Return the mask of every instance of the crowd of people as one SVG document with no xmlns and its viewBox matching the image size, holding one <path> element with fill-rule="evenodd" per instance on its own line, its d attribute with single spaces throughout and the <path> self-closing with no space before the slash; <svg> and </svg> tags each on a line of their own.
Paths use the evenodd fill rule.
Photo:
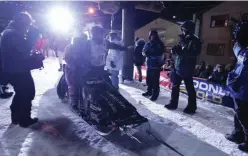
<svg viewBox="0 0 248 156">
<path fill-rule="evenodd" d="M 202 78 L 207 80 L 218 84 L 225 85 L 229 71 L 230 73 L 234 67 L 233 65 L 229 64 L 228 65 L 218 64 L 213 68 L 214 67 L 210 65 L 206 65 L 206 64 L 203 60 L 196 69 L 195 72 L 194 76 L 197 77 Z"/>
<path fill-rule="evenodd" d="M 243 151 L 248 151 L 248 122 L 247 118 L 248 110 L 248 73 L 248 42 L 247 38 L 248 34 L 248 22 L 240 23 L 235 31 L 235 45 L 233 49 L 238 61 L 234 67 L 230 65 L 225 67 L 222 65 L 217 65 L 214 69 L 210 66 L 202 62 L 199 67 L 195 68 L 200 51 L 201 43 L 199 39 L 194 35 L 195 23 L 191 21 L 187 21 L 182 24 L 181 28 L 182 34 L 179 34 L 180 42 L 173 47 L 171 51 L 175 58 L 173 61 L 171 56 L 164 63 L 164 44 L 160 39 L 157 31 L 152 30 L 149 34 L 149 39 L 146 43 L 143 39 L 136 39 L 134 54 L 134 64 L 137 68 L 139 75 L 139 81 L 142 81 L 142 76 L 141 67 L 146 60 L 147 74 L 146 72 L 147 91 L 141 95 L 148 97 L 153 101 L 157 100 L 160 91 L 159 84 L 160 72 L 163 65 L 166 64 L 166 69 L 170 71 L 170 76 L 172 83 L 171 101 L 163 107 L 174 111 L 178 106 L 180 87 L 181 82 L 184 81 L 188 95 L 188 104 L 183 111 L 188 114 L 193 114 L 197 111 L 196 94 L 193 82 L 193 77 L 195 76 L 207 79 L 219 83 L 223 84 L 227 81 L 226 85 L 229 89 L 235 105 L 235 128 L 232 134 L 225 136 L 228 140 L 239 143 L 239 149 Z M 32 25 L 32 18 L 30 14 L 23 12 L 16 15 L 1 35 L 1 59 L 0 84 L 4 90 L 8 83 L 13 86 L 15 93 L 12 103 L 10 107 L 12 124 L 18 124 L 23 127 L 28 127 L 38 122 L 38 118 L 31 118 L 31 111 L 32 101 L 35 96 L 35 88 L 31 70 L 40 68 L 43 66 L 42 62 L 44 58 L 36 53 L 31 52 L 35 48 L 40 50 L 40 46 L 36 45 L 39 38 L 40 33 L 38 29 Z M 62 37 L 57 36 L 54 50 L 59 58 L 59 53 L 63 53 L 65 47 L 65 60 L 67 64 L 65 70 L 66 80 L 68 85 L 70 106 L 77 113 L 77 109 L 73 108 L 77 105 L 78 99 L 79 83 L 84 80 L 86 74 L 105 74 L 106 68 L 111 75 L 111 83 L 117 91 L 119 88 L 118 76 L 123 66 L 123 54 L 127 49 L 116 32 L 111 32 L 109 40 L 105 38 L 102 27 L 94 26 L 91 31 L 91 39 L 87 39 L 83 33 L 73 37 L 72 43 L 63 42 L 58 39 Z M 44 53 L 46 56 L 46 48 L 43 48 Z M 62 68 L 61 58 L 60 60 L 60 67 Z"/>
<path fill-rule="evenodd" d="M 194 33 L 195 24 L 191 21 L 186 21 L 181 27 L 182 32 L 179 36 L 180 40 L 179 43 L 172 48 L 172 54 L 165 61 L 164 70 L 168 71 L 168 75 L 172 83 L 171 101 L 164 107 L 170 110 L 174 110 L 178 108 L 179 88 L 182 80 L 184 81 L 188 95 L 188 104 L 184 111 L 185 113 L 194 114 L 197 108 L 196 99 L 196 94 L 193 82 L 193 77 L 199 77 L 218 84 L 225 85 L 230 92 L 230 95 L 233 100 L 235 113 L 234 120 L 234 129 L 232 133 L 225 136 L 229 141 L 237 143 L 240 150 L 248 152 L 248 122 L 247 118 L 248 110 L 247 105 L 248 107 L 248 73 L 247 75 L 248 67 L 248 41 L 247 37 L 248 33 L 248 21 L 241 22 L 235 25 L 233 33 L 233 41 L 235 42 L 233 50 L 238 62 L 226 65 L 218 64 L 214 68 L 210 65 L 208 65 L 203 61 L 196 68 L 197 57 L 200 53 L 201 41 L 193 35 Z M 139 76 L 139 81 L 142 81 L 141 65 L 144 65 L 144 60 L 141 54 L 142 48 L 140 47 L 145 45 L 143 40 L 137 40 L 136 42 L 135 57 L 139 58 L 137 62 L 135 58 L 135 63 Z M 146 62 L 147 70 L 147 78 L 148 92 L 144 93 L 143 96 L 151 96 L 151 92 L 149 92 L 150 78 L 149 60 Z M 156 74 L 150 77 L 156 77 L 152 80 L 155 84 L 157 83 Z M 161 67 L 159 59 L 156 61 L 157 67 Z M 147 57 L 147 61 L 152 58 L 148 55 L 143 55 Z M 154 51 L 154 47 L 149 50 Z M 175 59 L 171 59 L 173 54 Z M 149 38 L 150 42 L 154 42 Z M 160 52 L 160 50 L 156 50 L 156 52 Z M 152 97 L 151 100 L 155 101 Z"/>
</svg>

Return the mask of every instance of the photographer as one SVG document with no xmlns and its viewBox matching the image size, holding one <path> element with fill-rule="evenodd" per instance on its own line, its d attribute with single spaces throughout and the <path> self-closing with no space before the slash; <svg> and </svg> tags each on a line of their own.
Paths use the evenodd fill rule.
<svg viewBox="0 0 248 156">
<path fill-rule="evenodd" d="M 30 70 L 42 67 L 43 56 L 35 54 L 31 54 L 31 50 L 35 44 L 39 35 L 38 29 L 31 26 L 32 20 L 31 15 L 26 12 L 21 12 L 15 16 L 8 26 L 3 32 L 1 40 L 2 69 L 3 72 L 8 82 L 13 86 L 15 93 L 12 103 L 10 107 L 11 113 L 12 124 L 18 124 L 23 127 L 27 127 L 37 122 L 39 120 L 36 118 L 31 118 L 31 109 L 32 101 L 35 96 L 35 88 L 33 79 Z"/>
<path fill-rule="evenodd" d="M 195 24 L 191 21 L 187 21 L 181 26 L 181 30 L 183 34 L 179 35 L 181 39 L 178 45 L 177 45 L 172 48 L 172 52 L 175 56 L 176 54 L 175 65 L 174 70 L 172 74 L 172 80 L 173 84 L 171 96 L 171 100 L 169 104 L 164 107 L 171 110 L 173 110 L 177 109 L 178 105 L 179 94 L 181 81 L 184 80 L 185 85 L 188 93 L 189 98 L 188 99 L 188 104 L 186 108 L 184 110 L 185 113 L 191 114 L 195 113 L 196 109 L 197 109 L 196 102 L 196 94 L 193 82 L 193 76 L 192 76 L 194 72 L 197 59 L 198 54 L 199 56 L 200 50 L 200 41 L 195 35 L 194 37 Z"/>
<path fill-rule="evenodd" d="M 248 76 L 248 36 L 248 21 L 243 21 L 245 22 L 238 23 L 234 28 L 234 33 L 233 31 L 235 46 L 234 44 L 233 50 L 235 55 L 237 59 L 237 62 L 234 69 L 228 75 L 227 82 L 227 86 L 233 99 L 234 103 L 235 114 L 234 119 L 234 129 L 232 133 L 233 134 L 226 135 L 226 138 L 231 141 L 239 144 L 238 148 L 243 151 L 248 152 L 248 95 L 248 80 L 247 82 Z"/>
</svg>

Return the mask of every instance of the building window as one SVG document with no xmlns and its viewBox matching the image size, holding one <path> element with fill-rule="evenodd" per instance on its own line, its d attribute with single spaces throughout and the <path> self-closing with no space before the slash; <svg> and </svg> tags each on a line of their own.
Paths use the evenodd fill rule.
<svg viewBox="0 0 248 156">
<path fill-rule="evenodd" d="M 242 19 L 243 21 L 247 21 L 248 19 L 248 13 L 246 13 L 242 15 Z"/>
<path fill-rule="evenodd" d="M 224 56 L 225 44 L 208 44 L 207 49 L 207 55 L 216 56 Z"/>
<path fill-rule="evenodd" d="M 220 15 L 216 16 L 211 16 L 211 21 L 210 26 L 211 28 L 218 27 L 227 27 L 228 26 L 229 16 L 230 15 Z"/>
</svg>

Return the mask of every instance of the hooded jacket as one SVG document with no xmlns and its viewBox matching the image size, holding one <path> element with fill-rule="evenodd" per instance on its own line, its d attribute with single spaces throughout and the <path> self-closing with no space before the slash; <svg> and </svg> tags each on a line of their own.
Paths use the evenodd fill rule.
<svg viewBox="0 0 248 156">
<path fill-rule="evenodd" d="M 190 77 L 192 77 L 193 73 L 194 73 L 197 60 L 197 56 L 201 53 L 200 52 L 201 43 L 198 37 L 194 36 L 192 32 L 194 28 L 194 24 L 191 23 L 193 22 L 186 22 L 181 26 L 189 32 L 191 32 L 187 35 L 182 37 L 180 43 L 172 48 L 172 52 L 175 56 L 176 54 L 175 65 L 175 69 L 176 73 L 185 78 Z"/>
<path fill-rule="evenodd" d="M 139 39 L 136 43 L 134 51 L 134 64 L 137 66 L 141 66 L 143 65 L 145 61 L 145 57 L 142 55 L 142 51 L 144 47 L 145 43 L 144 39 Z"/>
<path fill-rule="evenodd" d="M 67 67 L 68 67 L 73 70 L 79 69 L 83 72 L 87 71 L 88 70 L 90 65 L 89 64 L 90 56 L 89 49 L 90 51 L 89 45 L 87 39 L 85 39 L 81 37 L 76 37 L 73 39 L 73 43 L 67 45 L 67 46 L 65 49 L 65 62 L 67 63 Z"/>
<path fill-rule="evenodd" d="M 1 38 L 1 43 L 0 41 L 1 49 L 2 70 L 2 71 L 8 73 L 17 73 L 26 72 L 30 71 L 32 67 L 30 67 L 30 61 L 32 58 L 30 54 L 33 47 L 36 41 L 34 38 L 38 37 L 38 32 L 33 33 L 34 30 L 31 30 L 33 32 L 26 36 L 29 38 L 25 38 L 24 32 L 20 32 L 20 29 L 16 26 L 14 22 L 11 22 L 3 32 Z"/>
<path fill-rule="evenodd" d="M 246 101 L 248 101 L 248 79 L 248 48 L 243 48 L 238 44 L 236 43 L 234 46 L 233 50 L 235 55 L 237 59 L 237 62 L 234 69 L 228 74 L 227 82 L 227 86 L 232 96 L 239 99 Z"/>
<path fill-rule="evenodd" d="M 155 31 L 151 31 L 149 35 L 149 39 L 151 36 L 151 35 L 155 35 L 157 39 L 156 39 L 153 41 L 149 40 L 151 41 L 146 42 L 146 43 L 143 49 L 143 52 L 147 58 L 146 61 L 147 70 L 148 69 L 161 69 L 162 65 L 163 67 L 164 60 L 163 56 L 164 52 L 164 43 L 160 40 L 157 32 Z"/>
</svg>

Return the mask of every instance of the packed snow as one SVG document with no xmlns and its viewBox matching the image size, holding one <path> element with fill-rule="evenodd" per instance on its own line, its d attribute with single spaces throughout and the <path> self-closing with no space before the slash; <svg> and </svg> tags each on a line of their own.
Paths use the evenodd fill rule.
<svg viewBox="0 0 248 156">
<path fill-rule="evenodd" d="M 36 70 L 32 72 L 36 86 L 36 97 L 33 102 L 32 115 L 39 117 L 40 123 L 28 129 L 22 128 L 16 125 L 10 125 L 10 112 L 9 107 L 11 103 L 12 99 L 0 100 L 0 134 L 1 138 L 0 151 L 0 156 L 95 156 L 177 156 L 179 155 L 163 144 L 167 143 L 186 156 L 247 156 L 247 155 L 237 149 L 237 145 L 228 141 L 224 138 L 224 134 L 231 132 L 233 127 L 233 117 L 234 113 L 231 109 L 202 101 L 198 101 L 198 109 L 196 114 L 192 116 L 187 115 L 182 112 L 187 102 L 187 98 L 184 94 L 180 96 L 179 108 L 175 111 L 170 111 L 162 107 L 169 102 L 170 96 L 170 91 L 162 88 L 160 97 L 156 102 L 152 102 L 148 99 L 141 96 L 145 89 L 144 84 L 136 82 L 120 85 L 121 92 L 137 109 L 140 114 L 148 118 L 152 132 L 160 141 L 157 140 L 145 133 L 149 126 L 145 124 L 129 132 L 138 139 L 138 141 L 118 132 L 105 137 L 99 135 L 84 121 L 69 110 L 66 101 L 62 101 L 57 97 L 56 90 L 56 85 L 62 73 L 58 72 L 58 61 L 52 58 L 50 58 L 45 61 L 45 68 L 42 70 Z"/>
</svg>

